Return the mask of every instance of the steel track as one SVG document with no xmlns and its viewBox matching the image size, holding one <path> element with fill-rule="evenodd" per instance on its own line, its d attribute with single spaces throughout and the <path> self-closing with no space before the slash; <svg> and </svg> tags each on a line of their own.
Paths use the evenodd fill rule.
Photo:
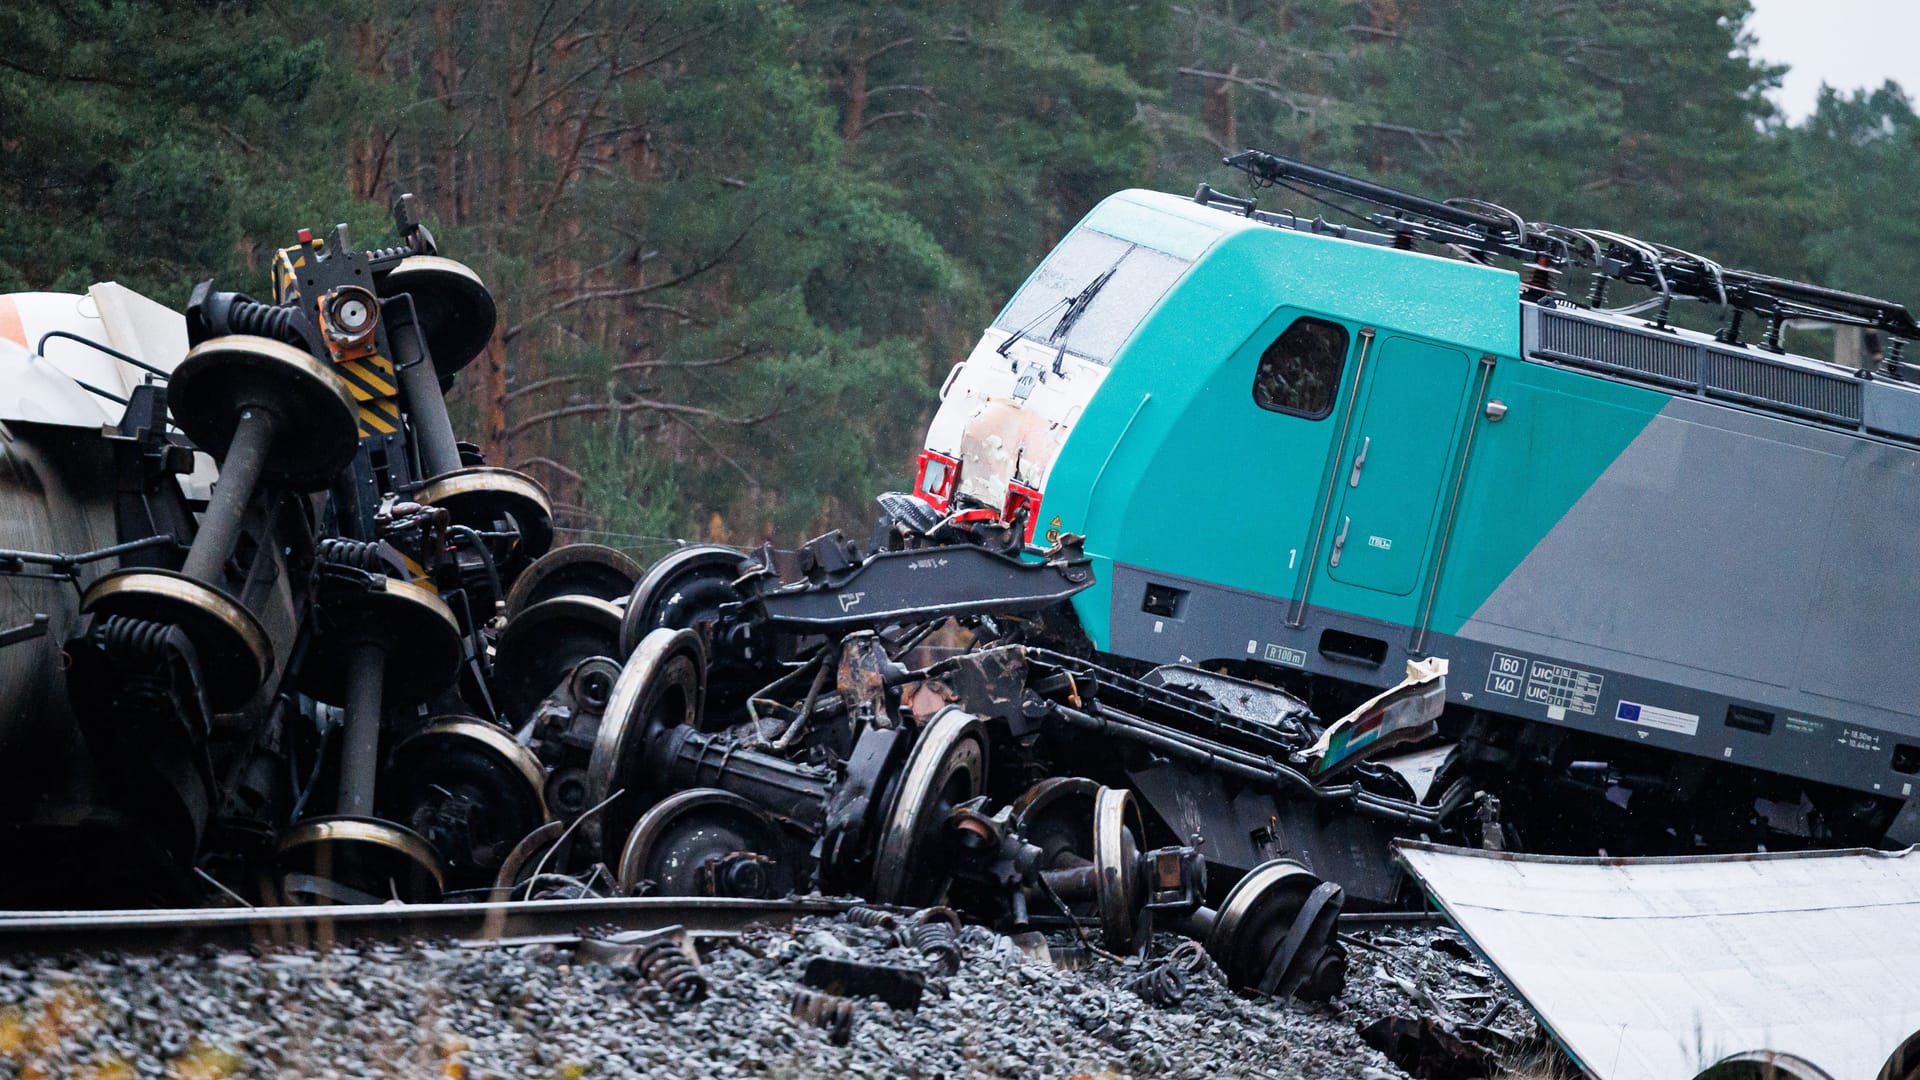
<svg viewBox="0 0 1920 1080">
<path fill-rule="evenodd" d="M 676 926 L 695 932 L 732 931 L 757 923 L 786 923 L 800 916 L 839 914 L 858 901 L 817 897 L 768 900 L 721 898 L 644 897 L 430 904 L 40 912 L 0 911 L 0 956 L 86 951 L 161 952 L 204 946 L 264 949 L 326 947 L 347 942 L 450 940 L 470 942 L 576 934 L 584 930 L 644 931 Z"/>
</svg>

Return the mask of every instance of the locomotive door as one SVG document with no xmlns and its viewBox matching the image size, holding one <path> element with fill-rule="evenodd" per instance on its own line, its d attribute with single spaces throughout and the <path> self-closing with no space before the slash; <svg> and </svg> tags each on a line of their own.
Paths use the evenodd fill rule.
<svg viewBox="0 0 1920 1080">
<path fill-rule="evenodd" d="M 1364 394 L 1335 485 L 1335 510 L 1327 527 L 1331 537 L 1324 554 L 1329 578 L 1396 596 L 1410 595 L 1420 580 L 1453 457 L 1453 448 L 1472 371 L 1470 357 L 1457 350 L 1407 338 L 1386 336 L 1360 393 Z"/>
</svg>

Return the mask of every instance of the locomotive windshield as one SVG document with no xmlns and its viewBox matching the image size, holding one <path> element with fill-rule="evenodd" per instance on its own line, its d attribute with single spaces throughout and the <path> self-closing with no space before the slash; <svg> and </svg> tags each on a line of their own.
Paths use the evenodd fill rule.
<svg viewBox="0 0 1920 1080">
<path fill-rule="evenodd" d="M 1050 314 L 1057 315 L 1105 274 L 1112 275 L 1093 292 L 1083 311 L 1053 344 L 1067 353 L 1106 365 L 1146 315 L 1187 268 L 1190 261 L 1098 231 L 1082 227 L 1057 246 L 993 325 L 1012 334 L 1030 325 L 1048 329 Z"/>
</svg>

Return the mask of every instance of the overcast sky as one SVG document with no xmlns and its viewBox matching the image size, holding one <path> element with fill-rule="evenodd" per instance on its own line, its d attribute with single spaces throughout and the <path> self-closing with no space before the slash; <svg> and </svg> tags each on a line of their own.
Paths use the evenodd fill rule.
<svg viewBox="0 0 1920 1080">
<path fill-rule="evenodd" d="M 1749 0 L 1755 10 L 1748 27 L 1757 38 L 1756 55 L 1769 62 L 1789 65 L 1782 88 L 1772 96 L 1791 122 L 1802 120 L 1813 110 L 1822 82 L 1843 90 L 1878 86 L 1888 78 L 1900 84 L 1910 98 L 1920 91 L 1920 0 Z"/>
</svg>

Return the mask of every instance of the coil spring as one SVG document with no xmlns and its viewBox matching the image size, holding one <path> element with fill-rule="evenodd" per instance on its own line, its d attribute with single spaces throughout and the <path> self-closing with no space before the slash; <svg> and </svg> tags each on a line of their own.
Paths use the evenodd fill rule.
<svg viewBox="0 0 1920 1080">
<path fill-rule="evenodd" d="M 94 640 L 103 650 L 121 659 L 156 660 L 164 658 L 170 649 L 169 635 L 174 628 L 172 624 L 120 615 L 111 615 L 97 622 L 91 633 Z"/>
<path fill-rule="evenodd" d="M 957 974 L 961 964 L 961 955 L 958 938 L 959 916 L 949 908 L 936 907 L 922 910 L 913 917 L 913 924 L 907 932 L 908 941 L 920 952 L 929 958 L 935 974 Z"/>
<path fill-rule="evenodd" d="M 292 326 L 297 310 L 289 305 L 276 305 L 244 300 L 235 300 L 227 314 L 228 331 L 234 334 L 252 334 L 297 344 L 301 342 L 301 336 Z"/>
<path fill-rule="evenodd" d="M 1189 939 L 1182 942 L 1169 952 L 1164 962 L 1170 966 L 1176 967 L 1189 977 L 1197 977 L 1217 971 L 1217 966 L 1205 949 L 1201 942 Z"/>
<path fill-rule="evenodd" d="M 848 909 L 846 913 L 848 920 L 860 926 L 889 931 L 898 931 L 900 923 L 899 918 L 892 913 L 882 910 L 861 905 L 857 905 Z"/>
<path fill-rule="evenodd" d="M 387 574 L 389 566 L 384 556 L 382 543 L 375 541 L 363 541 L 337 537 L 329 537 L 318 540 L 317 553 L 321 561 L 344 566 L 383 576 Z"/>
<path fill-rule="evenodd" d="M 820 1027 L 828 1031 L 830 1041 L 835 1045 L 846 1045 L 850 1038 L 853 1023 L 857 1013 L 857 1004 L 850 999 L 832 994 L 799 989 L 794 995 L 791 1010 L 794 1020 Z"/>
<path fill-rule="evenodd" d="M 1122 986 L 1153 1005 L 1167 1007 L 1177 1004 L 1187 996 L 1191 988 L 1187 970 L 1169 957 L 1129 976 L 1122 981 Z"/>
<path fill-rule="evenodd" d="M 710 987 L 705 976 L 679 943 L 669 938 L 648 943 L 636 953 L 633 963 L 639 974 L 661 989 L 667 998 L 681 1004 L 688 1004 L 704 999 Z"/>
</svg>

